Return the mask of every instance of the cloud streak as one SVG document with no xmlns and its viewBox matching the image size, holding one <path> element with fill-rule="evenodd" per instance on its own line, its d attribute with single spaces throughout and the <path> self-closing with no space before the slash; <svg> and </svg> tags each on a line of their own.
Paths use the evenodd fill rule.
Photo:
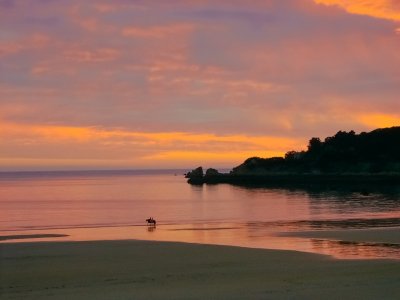
<svg viewBox="0 0 400 300">
<path fill-rule="evenodd" d="M 350 1 L 346 0 L 314 0 L 316 3 L 328 5 L 333 5 L 338 6 L 343 8 L 350 13 L 370 16 L 389 20 L 400 21 L 400 5 L 398 1 L 394 0 L 354 0 Z"/>
<path fill-rule="evenodd" d="M 0 133 L 0 141 L 8 141 L 0 143 L 3 159 L 9 159 L 18 167 L 29 161 L 32 165 L 40 161 L 44 167 L 52 168 L 54 162 L 68 161 L 75 166 L 79 165 L 83 160 L 96 161 L 109 161 L 109 167 L 121 167 L 120 163 L 125 162 L 125 167 L 172 167 L 176 166 L 183 167 L 188 163 L 193 162 L 206 163 L 212 161 L 223 162 L 227 167 L 232 161 L 245 159 L 248 155 L 275 156 L 284 154 L 287 148 L 299 147 L 304 143 L 300 139 L 276 137 L 235 135 L 227 136 L 219 136 L 211 134 L 200 134 L 184 132 L 136 132 L 117 129 L 107 129 L 88 127 L 55 126 L 47 125 L 25 125 L 2 122 Z M 41 149 L 46 154 L 43 158 L 43 154 L 32 150 Z"/>
</svg>

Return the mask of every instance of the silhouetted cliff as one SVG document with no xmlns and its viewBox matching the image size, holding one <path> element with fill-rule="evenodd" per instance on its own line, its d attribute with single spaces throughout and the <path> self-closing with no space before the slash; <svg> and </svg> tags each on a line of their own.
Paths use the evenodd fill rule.
<svg viewBox="0 0 400 300">
<path fill-rule="evenodd" d="M 213 170 L 200 177 L 196 177 L 196 183 L 208 182 L 212 183 L 238 181 L 263 181 L 262 176 L 267 180 L 273 180 L 278 178 L 289 181 L 294 178 L 298 180 L 331 180 L 335 179 L 340 180 L 370 180 L 374 177 L 373 181 L 379 178 L 387 180 L 391 178 L 399 178 L 400 174 L 400 127 L 377 129 L 368 133 L 364 132 L 357 134 L 353 131 L 348 132 L 340 131 L 332 137 L 328 137 L 323 141 L 315 137 L 310 139 L 307 151 L 288 151 L 284 157 L 263 158 L 253 157 L 248 159 L 243 163 L 235 168 L 228 174 L 217 173 Z M 189 184 L 193 181 L 189 175 Z"/>
</svg>

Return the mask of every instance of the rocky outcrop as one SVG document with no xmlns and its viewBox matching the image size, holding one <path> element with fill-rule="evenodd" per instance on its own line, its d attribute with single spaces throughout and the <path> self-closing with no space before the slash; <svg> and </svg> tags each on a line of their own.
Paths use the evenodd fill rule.
<svg viewBox="0 0 400 300">
<path fill-rule="evenodd" d="M 202 178 L 203 176 L 203 169 L 201 166 L 191 171 L 186 174 L 185 175 L 186 178 Z"/>
<path fill-rule="evenodd" d="M 220 173 L 216 169 L 210 168 L 206 170 L 205 175 L 203 172 L 203 167 L 199 167 L 189 172 L 184 176 L 188 179 L 188 183 L 193 184 L 201 184 L 206 183 L 219 182 L 220 177 L 224 175 Z"/>
<path fill-rule="evenodd" d="M 203 169 L 201 166 L 189 172 L 184 176 L 187 178 L 188 178 L 188 183 L 193 184 L 203 184 L 204 182 L 204 176 Z"/>
<path fill-rule="evenodd" d="M 218 171 L 218 170 L 212 168 L 208 168 L 210 169 L 207 169 L 205 176 L 205 177 L 216 176 L 220 174 Z"/>
</svg>

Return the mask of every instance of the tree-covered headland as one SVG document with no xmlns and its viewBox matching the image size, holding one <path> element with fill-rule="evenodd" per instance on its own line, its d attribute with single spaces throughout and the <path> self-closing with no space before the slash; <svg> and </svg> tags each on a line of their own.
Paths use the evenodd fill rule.
<svg viewBox="0 0 400 300">
<path fill-rule="evenodd" d="M 202 169 L 198 168 L 187 174 L 190 183 L 215 182 L 223 182 L 258 179 L 262 177 L 269 178 L 287 176 L 295 178 L 301 175 L 307 180 L 307 176 L 312 179 L 321 176 L 336 178 L 340 176 L 357 176 L 400 175 L 400 127 L 390 127 L 357 134 L 353 131 L 339 131 L 335 135 L 322 140 L 316 137 L 310 139 L 306 151 L 288 151 L 284 157 L 275 157 L 269 158 L 251 157 L 235 168 L 228 174 L 222 174 L 211 168 L 204 175 Z"/>
</svg>

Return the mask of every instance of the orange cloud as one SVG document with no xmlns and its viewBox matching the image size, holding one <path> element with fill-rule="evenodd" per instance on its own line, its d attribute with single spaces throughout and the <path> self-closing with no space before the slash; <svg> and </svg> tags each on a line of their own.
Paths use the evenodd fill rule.
<svg viewBox="0 0 400 300">
<path fill-rule="evenodd" d="M 400 116 L 398 115 L 384 114 L 374 113 L 371 113 L 367 114 L 363 114 L 359 116 L 358 117 L 358 121 L 360 122 L 369 128 L 373 129 L 387 127 L 400 126 Z"/>
<path fill-rule="evenodd" d="M 340 6 L 350 13 L 357 14 L 366 15 L 378 18 L 387 19 L 396 21 L 400 21 L 400 5 L 398 1 L 394 0 L 315 0 L 313 1 L 319 4 L 332 5 Z"/>
<path fill-rule="evenodd" d="M 234 161 L 241 162 L 250 157 L 258 156 L 261 157 L 270 157 L 281 156 L 284 154 L 280 151 L 234 151 L 218 152 L 194 151 L 170 151 L 168 152 L 164 152 L 153 155 L 143 157 L 144 160 L 171 161 L 179 161 L 179 160 L 190 163 L 194 165 L 198 164 L 202 164 L 204 162 L 210 163 L 217 162 L 226 162 L 228 163 Z"/>
<path fill-rule="evenodd" d="M 109 166 L 113 166 L 118 162 L 121 166 L 132 165 L 141 165 L 149 167 L 160 166 L 180 166 L 211 162 L 220 165 L 234 166 L 250 156 L 282 156 L 287 150 L 298 149 L 304 146 L 305 141 L 295 138 L 235 135 L 220 136 L 212 134 L 202 134 L 179 132 L 140 132 L 115 129 L 106 129 L 91 127 L 54 126 L 50 125 L 27 125 L 2 122 L 0 128 L 0 146 L 5 149 L 4 154 L 0 156 L 0 160 L 11 159 L 21 165 L 25 162 L 29 165 L 48 160 L 47 164 L 52 165 L 59 159 L 61 165 L 75 158 L 73 165 L 90 165 L 102 161 L 98 166 L 105 166 L 109 160 Z M 7 153 L 6 148 L 11 149 Z"/>
<path fill-rule="evenodd" d="M 201 146 L 205 146 L 210 143 L 215 147 L 216 144 L 236 144 L 253 148 L 264 149 L 273 148 L 276 152 L 283 153 L 287 149 L 299 146 L 299 140 L 287 138 L 279 137 L 251 136 L 237 135 L 219 136 L 212 134 L 199 134 L 180 132 L 152 132 L 154 133 L 117 130 L 113 130 L 101 129 L 93 127 L 50 126 L 32 126 L 12 124 L 3 124 L 0 132 L 0 136 L 6 132 L 13 134 L 25 134 L 29 128 L 30 135 L 49 141 L 56 142 L 70 141 L 81 142 L 103 141 L 109 144 L 115 143 L 120 144 L 121 141 L 125 141 L 128 145 L 130 141 L 138 141 L 146 145 L 153 145 L 157 144 L 161 145 L 172 144 L 181 145 L 184 143 L 193 145 L 197 144 Z"/>
</svg>

